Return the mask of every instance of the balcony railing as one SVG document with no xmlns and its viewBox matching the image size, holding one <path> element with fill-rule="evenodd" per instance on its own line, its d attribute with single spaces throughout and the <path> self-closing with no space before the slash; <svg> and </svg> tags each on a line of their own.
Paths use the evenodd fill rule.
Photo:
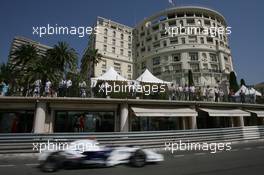
<svg viewBox="0 0 264 175">
<path fill-rule="evenodd" d="M 224 73 L 224 72 L 220 70 L 209 69 L 175 69 L 170 72 L 181 73 L 188 73 L 189 71 L 190 70 L 194 73 Z"/>
</svg>

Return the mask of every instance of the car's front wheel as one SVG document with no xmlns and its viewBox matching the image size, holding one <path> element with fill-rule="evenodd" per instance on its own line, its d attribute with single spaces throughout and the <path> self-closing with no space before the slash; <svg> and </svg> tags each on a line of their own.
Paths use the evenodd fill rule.
<svg viewBox="0 0 264 175">
<path fill-rule="evenodd" d="M 62 157 L 61 157 L 59 152 L 57 152 L 52 154 L 46 159 L 48 160 L 46 160 L 41 164 L 40 169 L 44 172 L 55 172 L 60 168 L 62 160 Z"/>
<path fill-rule="evenodd" d="M 146 157 L 145 153 L 141 150 L 136 150 L 138 151 L 134 152 L 130 159 L 130 164 L 135 167 L 143 167 L 145 165 L 146 161 Z"/>
</svg>

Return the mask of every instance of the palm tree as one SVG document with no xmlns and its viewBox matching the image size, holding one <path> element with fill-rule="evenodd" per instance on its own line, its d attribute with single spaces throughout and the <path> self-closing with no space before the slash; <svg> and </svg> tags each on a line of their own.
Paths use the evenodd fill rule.
<svg viewBox="0 0 264 175">
<path fill-rule="evenodd" d="M 0 83 L 2 79 L 3 80 L 10 81 L 12 78 L 11 73 L 10 66 L 9 66 L 6 64 L 5 63 L 1 63 L 0 68 Z"/>
<path fill-rule="evenodd" d="M 94 77 L 95 73 L 95 65 L 99 63 L 101 60 L 102 56 L 98 51 L 98 49 L 95 49 L 87 48 L 82 58 L 81 63 L 81 74 L 83 78 L 87 78 L 88 80 L 92 77 Z"/>
<path fill-rule="evenodd" d="M 231 71 L 233 72 L 230 72 L 229 79 L 229 84 L 230 92 L 232 89 L 233 92 L 237 92 L 239 90 L 239 86 L 237 80 L 237 78 L 235 72 Z"/>
<path fill-rule="evenodd" d="M 23 95 L 27 95 L 30 85 L 34 82 L 33 78 L 36 74 L 36 72 L 34 72 L 35 66 L 39 64 L 37 62 L 40 58 L 37 48 L 33 45 L 27 44 L 23 44 L 25 45 L 22 45 L 17 49 L 11 53 L 11 57 L 12 59 L 10 65 L 10 72 L 12 72 L 14 82 L 12 83 L 14 87 L 18 86 L 18 87 L 23 89 Z"/>
<path fill-rule="evenodd" d="M 67 71 L 75 71 L 77 67 L 77 63 L 78 59 L 75 49 L 69 47 L 69 45 L 65 42 L 58 42 L 58 44 L 54 46 L 54 48 L 48 50 L 47 53 L 47 58 L 50 62 L 53 68 L 58 69 L 58 71 L 62 73 L 63 76 L 65 76 Z"/>
<path fill-rule="evenodd" d="M 194 86 L 193 76 L 192 71 L 193 70 L 189 70 L 188 73 L 188 84 L 189 88 L 190 86 Z"/>
<path fill-rule="evenodd" d="M 245 80 L 243 78 L 241 79 L 240 80 L 240 86 L 244 86 L 242 85 L 246 86 Z"/>
<path fill-rule="evenodd" d="M 29 62 L 33 60 L 35 60 L 39 57 L 37 48 L 33 45 L 23 44 L 17 49 L 11 53 L 12 62 L 11 69 L 14 70 L 18 68 L 20 72 L 22 70 L 23 70 L 28 63 Z"/>
<path fill-rule="evenodd" d="M 54 83 L 52 84 L 56 84 L 62 76 L 66 74 L 67 71 L 74 71 L 77 67 L 77 55 L 76 51 L 72 48 L 70 48 L 68 44 L 64 42 L 59 42 L 54 48 L 47 50 L 46 55 L 40 55 L 37 49 L 34 45 L 23 45 L 14 51 L 11 56 L 12 56 L 11 72 L 15 73 L 14 74 L 14 78 L 17 83 L 19 88 L 23 87 L 23 95 L 27 95 L 31 85 L 38 79 L 41 79 L 44 84 L 48 79 Z"/>
</svg>

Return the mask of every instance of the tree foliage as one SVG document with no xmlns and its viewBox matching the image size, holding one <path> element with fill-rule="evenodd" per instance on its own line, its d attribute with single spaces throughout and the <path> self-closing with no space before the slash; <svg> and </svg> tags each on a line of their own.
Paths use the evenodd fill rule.
<svg viewBox="0 0 264 175">
<path fill-rule="evenodd" d="M 245 87 L 246 85 L 245 80 L 243 79 L 241 79 L 240 82 L 240 86 L 244 85 Z"/>
<path fill-rule="evenodd" d="M 188 73 L 188 84 L 189 88 L 190 86 L 194 86 L 193 75 L 191 70 L 189 70 Z"/>
<path fill-rule="evenodd" d="M 98 51 L 98 49 L 92 49 L 90 48 L 86 49 L 81 61 L 81 73 L 80 71 L 82 78 L 88 80 L 92 77 L 94 77 L 95 71 L 94 73 L 95 67 L 95 65 L 99 63 L 101 61 L 102 57 L 102 56 Z"/>
<path fill-rule="evenodd" d="M 9 64 L 10 69 L 9 72 L 12 73 L 13 78 L 11 78 L 15 81 L 11 84 L 14 89 L 18 88 L 23 90 L 23 95 L 27 95 L 30 89 L 33 89 L 34 83 L 37 79 L 41 79 L 43 84 L 48 80 L 52 81 L 53 84 L 56 85 L 62 77 L 66 75 L 67 72 L 75 72 L 77 68 L 77 54 L 74 49 L 70 47 L 67 43 L 63 42 L 59 42 L 52 48 L 47 50 L 46 54 L 40 54 L 40 53 L 36 46 L 32 45 L 23 45 L 18 48 L 11 53 L 11 57 L 12 59 Z"/>
<path fill-rule="evenodd" d="M 239 90 L 239 86 L 237 80 L 237 78 L 234 72 L 232 72 L 234 71 L 230 72 L 229 79 L 229 86 L 230 90 L 233 90 L 235 92 Z"/>
</svg>

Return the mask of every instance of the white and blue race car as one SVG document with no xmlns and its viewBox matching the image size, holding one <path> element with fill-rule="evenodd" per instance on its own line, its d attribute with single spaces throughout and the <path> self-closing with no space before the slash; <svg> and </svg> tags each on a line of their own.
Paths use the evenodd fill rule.
<svg viewBox="0 0 264 175">
<path fill-rule="evenodd" d="M 163 155 L 157 153 L 151 150 L 143 149 L 136 147 L 128 147 L 124 146 L 114 147 L 101 146 L 96 140 L 86 139 L 88 140 L 79 140 L 72 142 L 68 145 L 60 145 L 60 148 L 52 146 L 52 148 L 48 147 L 41 153 L 39 157 L 40 165 L 40 169 L 45 172 L 54 172 L 60 169 L 66 168 L 85 167 L 95 166 L 104 167 L 109 167 L 121 164 L 129 164 L 135 167 L 143 167 L 147 163 L 151 163 L 163 161 L 164 159 Z"/>
</svg>

